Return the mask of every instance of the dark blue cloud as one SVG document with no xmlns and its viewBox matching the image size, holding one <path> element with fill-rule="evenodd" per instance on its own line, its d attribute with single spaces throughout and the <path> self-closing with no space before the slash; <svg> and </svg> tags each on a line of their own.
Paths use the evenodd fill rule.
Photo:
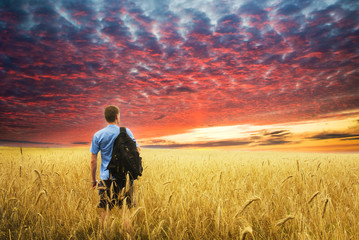
<svg viewBox="0 0 359 240">
<path fill-rule="evenodd" d="M 217 147 L 223 147 L 240 146 L 247 145 L 251 143 L 252 142 L 247 141 L 233 140 L 227 140 L 225 141 L 216 141 L 203 143 L 183 144 L 173 143 L 146 145 L 145 145 L 141 147 L 148 148 L 156 148 L 160 149 L 173 148 L 193 148 L 206 147 L 210 148 Z"/>
<path fill-rule="evenodd" d="M 247 14 L 252 15 L 266 15 L 266 13 L 264 9 L 254 2 L 249 3 L 245 4 L 239 8 L 239 13 Z"/>
<path fill-rule="evenodd" d="M 312 139 L 323 140 L 332 139 L 336 139 L 351 140 L 351 139 L 359 137 L 359 135 L 355 134 L 345 133 L 322 133 L 313 136 L 309 138 Z"/>
<path fill-rule="evenodd" d="M 91 143 L 89 142 L 72 142 L 73 145 L 88 145 Z"/>
<path fill-rule="evenodd" d="M 226 34 L 230 33 L 234 34 L 237 33 L 238 35 L 238 31 L 241 23 L 241 20 L 239 16 L 235 14 L 231 14 L 229 15 L 223 16 L 223 17 L 219 19 L 217 24 L 217 28 L 216 32 Z"/>
<path fill-rule="evenodd" d="M 84 13 L 79 15 L 81 16 L 92 16 L 94 15 L 94 11 L 93 8 L 95 7 L 93 2 L 92 1 L 84 0 L 86 1 L 76 0 L 64 0 L 62 1 L 61 2 L 61 7 L 65 9 L 64 10 L 72 14 L 80 13 L 82 12 Z M 108 5 L 108 7 L 115 8 L 119 1 L 117 1 L 115 2 L 112 3 L 114 4 Z M 90 19 L 90 17 L 86 17 L 89 19 Z"/>
<path fill-rule="evenodd" d="M 167 89 L 167 94 L 183 93 L 192 93 L 196 92 L 195 90 L 189 87 L 185 87 L 184 86 L 180 87 Z"/>
<path fill-rule="evenodd" d="M 267 136 L 270 135 L 268 136 L 279 137 L 283 137 L 290 134 L 291 133 L 287 130 L 277 130 L 279 131 L 268 132 L 270 133 L 266 133 L 263 135 Z"/>
<path fill-rule="evenodd" d="M 154 120 L 158 120 L 162 119 L 166 117 L 166 115 L 162 114 L 159 116 L 154 118 Z"/>
<path fill-rule="evenodd" d="M 292 4 L 288 4 L 284 6 L 278 10 L 278 14 L 289 15 L 297 14 L 298 13 L 301 11 L 301 8 L 296 5 Z"/>
<path fill-rule="evenodd" d="M 0 95 L 6 97 L 10 97 L 12 96 L 20 98 L 24 98 L 37 96 L 41 95 L 41 91 L 35 88 L 34 89 L 36 82 L 31 78 L 26 78 L 22 79 L 19 79 L 15 80 L 11 80 L 12 88 L 7 88 L 6 86 L 2 86 L 0 89 Z"/>
<path fill-rule="evenodd" d="M 129 28 L 126 26 L 125 25 L 121 19 L 116 19 L 116 21 L 110 21 L 104 20 L 101 22 L 103 25 L 102 31 L 103 33 L 112 37 L 114 37 L 115 40 L 121 40 L 121 39 L 129 41 L 131 36 L 131 33 L 129 32 Z"/>
<path fill-rule="evenodd" d="M 259 145 L 264 146 L 277 145 L 281 145 L 293 143 L 292 141 L 281 140 L 269 139 L 271 140 L 267 140 L 259 143 Z"/>
<path fill-rule="evenodd" d="M 2 145 L 21 146 L 22 144 L 39 145 L 55 145 L 55 143 L 47 142 L 43 142 L 29 141 L 21 140 L 17 141 L 17 140 L 0 139 L 0 144 Z"/>
<path fill-rule="evenodd" d="M 45 19 L 47 24 L 52 22 L 56 20 L 58 18 L 58 14 L 54 9 L 54 7 L 50 5 L 46 5 L 46 2 L 45 5 L 41 5 L 34 10 L 33 12 L 33 16 L 32 20 L 36 23 L 45 23 Z"/>
</svg>

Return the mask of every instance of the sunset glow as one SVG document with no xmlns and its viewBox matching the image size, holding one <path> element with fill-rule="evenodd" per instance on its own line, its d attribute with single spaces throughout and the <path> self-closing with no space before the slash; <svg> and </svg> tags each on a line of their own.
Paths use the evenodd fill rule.
<svg viewBox="0 0 359 240">
<path fill-rule="evenodd" d="M 111 104 L 121 108 L 121 125 L 129 127 L 143 147 L 162 148 L 201 148 L 216 147 L 249 150 L 342 151 L 358 152 L 359 142 L 359 3 L 352 1 L 294 1 L 199 0 L 195 1 L 174 0 L 130 1 L 125 0 L 43 1 L 35 3 L 26 0 L 0 2 L 0 144 L 14 146 L 89 146 L 93 133 L 106 125 L 103 115 L 104 107 Z"/>
<path fill-rule="evenodd" d="M 156 139 L 143 139 L 141 144 L 148 144 L 147 147 L 187 147 L 196 148 L 223 147 L 235 149 L 254 150 L 280 149 L 284 150 L 313 151 L 318 150 L 325 151 L 357 151 L 359 140 L 359 134 L 354 134 L 351 132 L 357 132 L 359 128 L 358 114 L 355 118 L 335 119 L 327 119 L 316 121 L 294 122 L 285 124 L 257 125 L 239 125 L 193 129 L 185 133 L 161 137 Z"/>
</svg>

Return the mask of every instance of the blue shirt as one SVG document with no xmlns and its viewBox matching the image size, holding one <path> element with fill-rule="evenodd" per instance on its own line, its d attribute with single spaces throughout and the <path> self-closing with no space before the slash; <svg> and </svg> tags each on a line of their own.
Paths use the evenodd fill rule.
<svg viewBox="0 0 359 240">
<path fill-rule="evenodd" d="M 94 134 L 92 141 L 90 152 L 94 154 L 98 154 L 99 151 L 101 151 L 101 162 L 100 175 L 100 179 L 105 180 L 109 179 L 109 170 L 107 170 L 107 167 L 111 159 L 113 147 L 113 144 L 120 131 L 119 127 L 115 125 L 109 124 L 108 126 L 100 130 Z M 136 143 L 137 148 L 139 146 L 138 145 L 131 131 L 127 128 L 126 127 L 126 131 L 130 138 L 131 137 Z"/>
</svg>

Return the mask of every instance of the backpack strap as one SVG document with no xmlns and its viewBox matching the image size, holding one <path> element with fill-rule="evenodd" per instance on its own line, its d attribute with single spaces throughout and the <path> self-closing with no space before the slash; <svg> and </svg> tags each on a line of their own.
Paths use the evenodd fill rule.
<svg viewBox="0 0 359 240">
<path fill-rule="evenodd" d="M 120 127 L 120 133 L 126 133 L 127 134 L 126 128 L 124 127 Z"/>
</svg>

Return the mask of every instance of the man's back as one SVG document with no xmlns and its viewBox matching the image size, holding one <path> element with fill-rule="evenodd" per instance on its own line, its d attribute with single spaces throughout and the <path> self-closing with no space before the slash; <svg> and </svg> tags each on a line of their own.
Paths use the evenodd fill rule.
<svg viewBox="0 0 359 240">
<path fill-rule="evenodd" d="M 100 130 L 94 134 L 92 141 L 91 150 L 90 150 L 93 154 L 97 154 L 100 150 L 101 152 L 101 160 L 100 179 L 105 180 L 109 179 L 109 172 L 107 169 L 107 167 L 111 159 L 113 147 L 113 144 L 120 131 L 118 126 L 110 124 L 106 127 Z M 131 131 L 127 128 L 126 127 L 126 131 L 129 136 L 135 141 L 135 140 Z"/>
</svg>

